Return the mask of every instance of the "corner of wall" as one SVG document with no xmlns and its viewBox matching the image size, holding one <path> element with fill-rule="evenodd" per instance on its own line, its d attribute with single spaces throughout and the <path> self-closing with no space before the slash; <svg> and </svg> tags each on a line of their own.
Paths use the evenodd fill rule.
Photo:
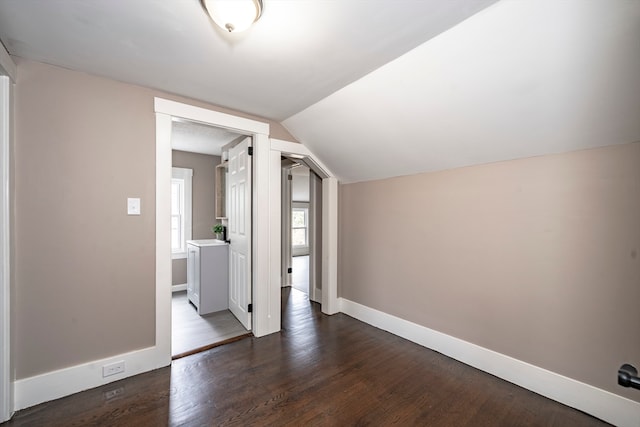
<svg viewBox="0 0 640 427">
<path fill-rule="evenodd" d="M 17 78 L 17 67 L 16 65 L 2 43 L 0 43 L 0 74 L 4 74 L 8 76 L 14 83 Z"/>
<path fill-rule="evenodd" d="M 341 312 L 380 329 L 384 330 L 500 378 L 563 404 L 577 409 L 620 427 L 639 427 L 640 403 L 530 364 L 414 323 L 340 297 L 338 306 Z"/>
</svg>

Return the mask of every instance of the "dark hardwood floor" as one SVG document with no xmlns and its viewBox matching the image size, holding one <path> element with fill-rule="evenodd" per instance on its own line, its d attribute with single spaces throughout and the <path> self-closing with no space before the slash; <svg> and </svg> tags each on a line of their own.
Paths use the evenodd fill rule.
<svg viewBox="0 0 640 427">
<path fill-rule="evenodd" d="M 276 425 L 363 426 L 368 425 L 433 426 L 604 426 L 603 422 L 412 343 L 343 315 L 326 316 L 298 290 L 283 289 L 283 329 L 281 333 L 261 338 L 249 338 L 177 360 L 171 366 L 20 411 L 6 426 L 161 426 Z"/>
</svg>

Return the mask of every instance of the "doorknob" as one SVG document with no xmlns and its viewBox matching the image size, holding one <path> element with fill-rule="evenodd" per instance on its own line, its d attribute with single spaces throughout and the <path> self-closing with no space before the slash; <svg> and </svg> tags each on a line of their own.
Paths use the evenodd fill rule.
<svg viewBox="0 0 640 427">
<path fill-rule="evenodd" d="M 640 389 L 640 380 L 637 369 L 633 366 L 629 364 L 623 364 L 618 371 L 618 384 L 624 387 L 629 387 L 637 389 Z"/>
</svg>

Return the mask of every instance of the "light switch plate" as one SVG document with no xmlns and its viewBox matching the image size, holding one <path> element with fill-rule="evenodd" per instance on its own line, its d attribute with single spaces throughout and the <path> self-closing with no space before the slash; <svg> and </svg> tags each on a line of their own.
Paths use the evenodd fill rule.
<svg viewBox="0 0 640 427">
<path fill-rule="evenodd" d="M 127 201 L 127 211 L 128 215 L 140 215 L 141 213 L 141 205 L 140 198 L 128 198 Z"/>
</svg>

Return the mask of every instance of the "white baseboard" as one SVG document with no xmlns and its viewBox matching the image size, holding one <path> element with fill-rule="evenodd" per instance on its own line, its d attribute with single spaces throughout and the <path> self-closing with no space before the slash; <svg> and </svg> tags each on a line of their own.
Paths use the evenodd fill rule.
<svg viewBox="0 0 640 427">
<path fill-rule="evenodd" d="M 172 288 L 171 286 L 172 293 L 177 292 L 183 291 L 187 290 L 187 284 L 185 283 L 186 284 L 172 285 Z"/>
<path fill-rule="evenodd" d="M 428 348 L 539 394 L 592 415 L 600 419 L 621 427 L 640 427 L 640 403 L 547 370 L 462 340 L 340 297 L 339 302 L 340 311 L 350 316 L 376 327 L 387 331 Z"/>
<path fill-rule="evenodd" d="M 54 371 L 20 380 L 14 382 L 14 407 L 16 411 L 22 409 L 116 381 L 128 377 L 170 365 L 172 356 L 159 354 L 158 348 L 154 346 L 144 349 Z M 103 378 L 101 369 L 104 365 L 124 360 L 125 366 L 125 372 Z"/>
</svg>

